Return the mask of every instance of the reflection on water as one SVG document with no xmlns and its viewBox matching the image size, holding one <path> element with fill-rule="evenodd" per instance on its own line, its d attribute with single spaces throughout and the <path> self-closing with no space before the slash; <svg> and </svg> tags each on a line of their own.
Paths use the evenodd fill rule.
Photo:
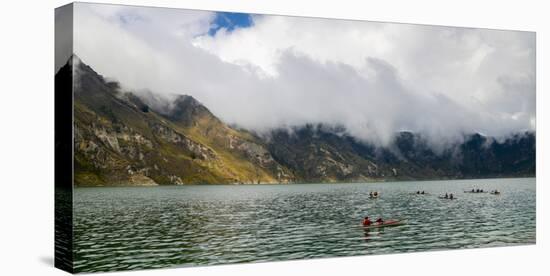
<svg viewBox="0 0 550 276">
<path fill-rule="evenodd" d="M 390 253 L 461 248 L 472 248 L 535 243 L 535 178 L 515 179 L 347 184 L 261 185 L 253 186 L 191 186 L 112 188 L 79 188 L 75 190 L 75 268 L 77 272 L 86 272 L 197 265 L 255 262 Z M 406 220 L 403 226 L 366 230 L 359 224 L 365 215 Z M 500 189 L 501 195 L 462 193 L 476 186 L 485 190 Z M 456 200 L 444 200 L 437 196 L 450 191 L 457 196 Z M 368 193 L 374 190 L 381 192 L 381 198 L 369 200 Z M 416 190 L 425 190 L 430 195 L 414 195 Z"/>
</svg>

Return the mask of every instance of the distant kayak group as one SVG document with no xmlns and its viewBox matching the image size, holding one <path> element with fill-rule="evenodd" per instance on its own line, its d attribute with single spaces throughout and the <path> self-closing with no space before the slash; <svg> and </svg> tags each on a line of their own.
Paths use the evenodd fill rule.
<svg viewBox="0 0 550 276">
<path fill-rule="evenodd" d="M 466 193 L 489 193 L 493 195 L 500 195 L 500 191 L 499 191 L 495 189 L 496 190 L 493 190 L 489 191 L 491 192 L 485 191 L 482 189 L 476 189 L 472 188 L 471 190 L 465 191 L 463 192 Z"/>
<path fill-rule="evenodd" d="M 500 191 L 496 190 L 486 191 L 482 189 L 478 189 L 472 188 L 474 189 L 464 191 L 464 193 L 489 193 L 493 195 L 500 195 L 501 193 Z M 443 195 L 438 196 L 438 198 L 443 199 L 447 199 L 452 200 L 458 198 L 452 193 L 446 193 Z M 370 191 L 369 194 L 369 198 L 372 199 L 376 199 L 380 197 L 380 193 L 377 191 Z M 425 190 L 418 190 L 414 192 L 411 194 L 420 195 L 429 195 L 429 193 L 424 191 Z"/>
<path fill-rule="evenodd" d="M 472 190 L 464 191 L 464 193 L 487 193 L 487 191 L 485 191 L 482 189 L 470 189 Z"/>
</svg>

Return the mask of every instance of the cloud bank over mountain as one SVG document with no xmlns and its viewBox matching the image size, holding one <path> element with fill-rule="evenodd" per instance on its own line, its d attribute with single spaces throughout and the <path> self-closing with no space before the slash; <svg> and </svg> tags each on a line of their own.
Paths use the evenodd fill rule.
<svg viewBox="0 0 550 276">
<path fill-rule="evenodd" d="M 435 144 L 457 140 L 462 134 L 475 132 L 498 137 L 503 137 L 515 132 L 535 130 L 535 33 L 523 32 L 366 22 L 278 16 L 238 15 L 200 11 L 75 3 L 75 52 L 82 60 L 107 77 L 118 80 L 126 89 L 151 91 L 161 95 L 186 94 L 194 96 L 225 122 L 262 133 L 277 128 L 285 128 L 312 123 L 344 126 L 351 135 L 367 141 L 387 145 L 397 131 L 405 130 L 422 133 Z"/>
</svg>

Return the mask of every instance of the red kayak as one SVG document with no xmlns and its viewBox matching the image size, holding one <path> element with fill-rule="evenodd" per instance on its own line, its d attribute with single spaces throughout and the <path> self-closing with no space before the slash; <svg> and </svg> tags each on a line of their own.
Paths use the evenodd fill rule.
<svg viewBox="0 0 550 276">
<path fill-rule="evenodd" d="M 364 226 L 365 229 L 378 228 L 393 226 L 397 226 L 402 225 L 405 223 L 399 220 L 387 220 L 382 223 L 378 223 L 374 222 L 370 225 L 368 226 Z"/>
</svg>

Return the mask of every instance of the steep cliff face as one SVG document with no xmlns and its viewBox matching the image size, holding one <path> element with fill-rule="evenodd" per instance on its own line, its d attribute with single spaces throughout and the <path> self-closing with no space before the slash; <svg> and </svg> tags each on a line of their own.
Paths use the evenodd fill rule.
<svg viewBox="0 0 550 276">
<path fill-rule="evenodd" d="M 149 185 L 227 183 L 343 182 L 348 181 L 435 179 L 535 176 L 535 133 L 520 133 L 501 142 L 478 134 L 465 136 L 463 143 L 453 145 L 439 151 L 434 151 L 421 135 L 408 132 L 398 133 L 389 147 L 380 147 L 360 141 L 346 134 L 345 130 L 319 125 L 307 125 L 291 130 L 274 130 L 267 135 L 259 136 L 245 130 L 233 128 L 222 122 L 205 106 L 191 96 L 181 95 L 168 102 L 146 94 L 138 94 L 122 90 L 118 84 L 107 80 L 74 56 L 74 61 L 69 63 L 58 72 L 59 76 L 72 71 L 74 76 L 74 120 L 75 184 L 81 186 L 120 185 Z"/>
<path fill-rule="evenodd" d="M 276 160 L 291 169 L 298 179 L 308 182 L 336 182 L 353 180 L 357 181 L 383 178 L 390 169 L 373 162 L 376 148 L 355 142 L 351 137 L 339 135 L 333 132 L 324 130 L 316 126 L 308 125 L 302 128 L 298 128 L 290 133 L 286 130 L 277 130 L 272 132 L 268 139 L 268 148 Z"/>
<path fill-rule="evenodd" d="M 294 181 L 293 175 L 275 161 L 266 149 L 262 141 L 247 132 L 235 130 L 222 123 L 205 107 L 189 95 L 178 97 L 169 112 L 155 110 L 147 105 L 145 100 L 129 92 L 122 92 L 117 84 L 106 80 L 82 62 L 76 60 L 74 69 L 75 75 L 74 111 L 75 121 L 75 184 L 82 186 L 113 185 L 142 185 L 204 183 L 276 183 Z M 61 70 L 71 70 L 67 67 Z"/>
<path fill-rule="evenodd" d="M 289 168 L 300 179 L 307 182 L 332 181 L 398 180 L 454 179 L 467 178 L 534 176 L 536 171 L 535 165 L 536 161 L 535 138 L 534 133 L 523 133 L 514 135 L 504 141 L 500 141 L 477 134 L 464 136 L 464 142 L 448 146 L 441 150 L 434 150 L 422 136 L 408 132 L 397 133 L 390 146 L 384 148 L 356 140 L 352 137 L 329 130 L 325 126 L 309 126 L 294 129 L 291 134 L 285 130 L 273 132 L 269 139 L 268 147 L 276 160 Z"/>
<path fill-rule="evenodd" d="M 535 133 L 529 132 L 516 134 L 503 141 L 497 141 L 490 137 L 487 137 L 477 134 L 469 136 L 465 143 L 460 146 L 459 157 L 461 161 L 459 169 L 465 176 L 472 177 L 494 177 L 517 176 L 535 176 L 536 170 L 536 140 Z"/>
</svg>

